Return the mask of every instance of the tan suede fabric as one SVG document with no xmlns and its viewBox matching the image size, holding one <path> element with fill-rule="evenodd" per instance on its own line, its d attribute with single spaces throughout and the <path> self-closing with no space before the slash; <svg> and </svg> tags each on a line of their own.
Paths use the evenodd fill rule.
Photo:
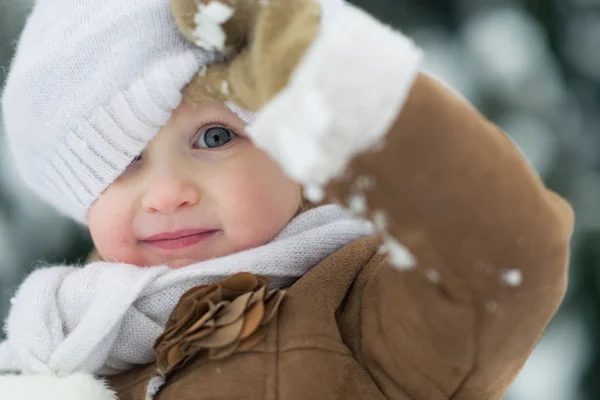
<svg viewBox="0 0 600 400">
<path fill-rule="evenodd" d="M 319 5 L 313 0 L 220 0 L 235 9 L 232 19 L 223 25 L 227 38 L 227 53 L 232 62 L 209 67 L 205 73 L 196 76 L 188 86 L 184 94 L 186 101 L 193 104 L 216 101 L 220 102 L 231 101 L 246 110 L 255 111 L 262 107 L 265 103 L 286 86 L 289 78 L 298 63 L 317 35 L 319 30 L 321 14 Z M 192 1 L 188 0 L 171 0 L 172 13 L 181 33 L 193 43 L 195 24 L 193 18 L 197 8 L 197 3 L 209 4 L 211 0 Z"/>
<path fill-rule="evenodd" d="M 396 270 L 388 264 L 386 256 L 378 252 L 378 238 L 367 238 L 354 242 L 326 259 L 289 288 L 276 317 L 269 323 L 266 338 L 253 348 L 216 361 L 200 356 L 173 374 L 155 399 L 160 400 L 235 399 L 381 399 L 460 400 L 501 399 L 544 331 L 565 294 L 570 236 L 573 228 L 573 214 L 568 204 L 544 185 L 503 132 L 443 86 L 426 76 L 420 76 L 381 149 L 354 159 L 343 179 L 327 188 L 330 200 L 345 201 L 358 177 L 367 177 L 376 183 L 367 194 L 369 211 L 385 211 L 389 232 L 411 250 L 418 263 L 412 270 Z M 122 400 L 143 400 L 148 381 L 157 367 L 149 364 L 110 378 L 109 383 Z M 513 287 L 502 278 L 506 270 L 519 270 L 523 280 Z"/>
</svg>

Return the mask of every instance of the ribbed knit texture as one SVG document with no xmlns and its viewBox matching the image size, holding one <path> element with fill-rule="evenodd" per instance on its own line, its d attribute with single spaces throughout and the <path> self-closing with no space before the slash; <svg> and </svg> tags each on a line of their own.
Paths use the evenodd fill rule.
<svg viewBox="0 0 600 400">
<path fill-rule="evenodd" d="M 27 185 L 63 213 L 85 224 L 87 211 L 95 199 L 116 179 L 170 118 L 172 109 L 178 106 L 182 100 L 181 90 L 204 63 L 211 63 L 215 58 L 190 44 L 180 35 L 171 17 L 168 0 L 37 0 L 20 39 L 2 97 L 2 107 L 6 136 L 18 170 Z"/>
</svg>

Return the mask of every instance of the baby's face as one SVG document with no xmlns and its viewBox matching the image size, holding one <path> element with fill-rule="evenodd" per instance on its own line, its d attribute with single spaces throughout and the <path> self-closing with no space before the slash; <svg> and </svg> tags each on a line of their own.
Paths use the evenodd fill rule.
<svg viewBox="0 0 600 400">
<path fill-rule="evenodd" d="M 264 244 L 274 237 L 290 220 L 298 210 L 301 200 L 301 191 L 264 152 L 254 147 L 244 132 L 244 122 L 223 105 L 191 106 L 184 103 L 174 112 L 170 121 L 164 126 L 138 159 L 100 196 L 90 209 L 88 219 L 91 235 L 97 250 L 104 260 L 123 262 L 140 266 L 165 265 L 180 267 L 211 258 L 222 256 Z"/>
</svg>

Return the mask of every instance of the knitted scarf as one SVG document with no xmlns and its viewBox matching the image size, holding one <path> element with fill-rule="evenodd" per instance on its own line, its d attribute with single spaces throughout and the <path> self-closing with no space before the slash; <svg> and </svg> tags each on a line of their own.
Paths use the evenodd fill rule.
<svg viewBox="0 0 600 400">
<path fill-rule="evenodd" d="M 209 260 L 178 269 L 172 269 L 162 266 L 143 268 L 121 263 L 97 262 L 81 267 L 62 266 L 38 269 L 27 278 L 16 293 L 6 324 L 7 341 L 0 343 L 0 372 L 33 373 L 53 374 L 63 376 L 82 371 L 100 375 L 111 375 L 128 369 L 137 364 L 146 364 L 154 361 L 153 343 L 163 331 L 167 320 L 183 292 L 195 286 L 218 281 L 233 273 L 244 271 L 268 276 L 274 287 L 288 287 L 322 260 L 350 242 L 374 232 L 370 223 L 352 218 L 338 206 L 326 205 L 308 211 L 296 217 L 270 242 L 260 247 L 223 257 Z"/>
</svg>

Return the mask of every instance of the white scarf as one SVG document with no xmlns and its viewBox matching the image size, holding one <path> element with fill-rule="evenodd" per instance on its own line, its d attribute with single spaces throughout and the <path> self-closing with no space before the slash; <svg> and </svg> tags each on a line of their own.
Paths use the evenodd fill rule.
<svg viewBox="0 0 600 400">
<path fill-rule="evenodd" d="M 94 262 L 82 268 L 61 266 L 36 270 L 22 284 L 13 300 L 13 305 L 6 323 L 7 340 L 0 344 L 0 372 L 39 373 L 63 376 L 76 372 L 110 375 L 126 370 L 137 364 L 146 364 L 154 361 L 153 343 L 163 331 L 167 320 L 182 294 L 192 287 L 217 281 L 237 272 L 244 271 L 268 276 L 275 287 L 287 287 L 321 261 L 350 242 L 373 233 L 372 225 L 364 221 L 352 218 L 338 206 L 326 205 L 308 211 L 296 217 L 269 243 L 260 247 L 224 257 L 213 259 L 178 269 L 163 267 L 141 268 L 122 263 Z"/>
</svg>

